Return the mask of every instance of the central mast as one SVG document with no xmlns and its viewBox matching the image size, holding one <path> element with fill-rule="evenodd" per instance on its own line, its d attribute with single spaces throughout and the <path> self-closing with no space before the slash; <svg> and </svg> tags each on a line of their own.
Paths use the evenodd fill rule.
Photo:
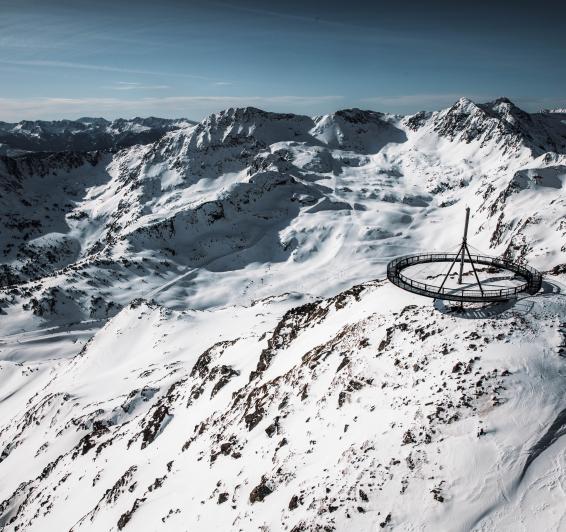
<svg viewBox="0 0 566 532">
<path fill-rule="evenodd" d="M 460 266 L 458 278 L 458 284 L 462 284 L 463 269 L 466 255 L 467 254 L 475 276 L 481 294 L 483 295 L 483 288 L 480 281 L 467 244 L 467 235 L 469 222 L 470 208 L 466 206 L 466 213 L 464 231 L 463 240 L 458 252 L 455 256 L 449 269 L 439 289 L 441 292 L 456 262 L 460 259 Z"/>
<path fill-rule="evenodd" d="M 461 258 L 459 274 L 458 280 L 458 284 L 462 284 L 463 266 L 464 268 L 465 256 L 464 249 L 467 250 L 467 234 L 469 221 L 470 209 L 469 207 L 466 207 L 466 212 L 464 232 L 461 250 Z M 468 253 L 469 256 L 469 250 Z M 471 256 L 470 259 L 471 261 Z"/>
</svg>

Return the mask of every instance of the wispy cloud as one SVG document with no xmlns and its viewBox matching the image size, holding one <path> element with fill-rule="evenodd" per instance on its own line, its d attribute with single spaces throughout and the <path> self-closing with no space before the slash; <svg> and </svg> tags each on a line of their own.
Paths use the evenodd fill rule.
<svg viewBox="0 0 566 532">
<path fill-rule="evenodd" d="M 85 6 L 76 1 L 64 6 L 39 6 L 32 11 L 24 6 L 25 2 L 14 2 L 23 6 L 18 9 L 2 11 L 2 19 L 0 25 L 0 49 L 22 49 L 42 52 L 47 48 L 55 48 L 70 51 L 88 44 L 96 47 L 99 52 L 106 45 L 121 44 L 156 47 L 166 44 L 160 39 L 151 38 L 150 34 L 157 24 L 156 20 L 147 20 L 140 23 L 139 18 L 135 24 L 120 23 L 119 18 L 108 10 L 99 9 L 91 2 L 87 8 L 95 11 L 94 16 L 89 16 L 85 11 Z"/>
<path fill-rule="evenodd" d="M 166 90 L 172 88 L 168 85 L 151 85 L 134 82 L 127 82 L 119 81 L 114 84 L 109 86 L 103 87 L 108 89 L 122 91 L 148 90 Z"/>
<path fill-rule="evenodd" d="M 0 120 L 15 122 L 24 119 L 51 119 L 72 118 L 82 116 L 102 115 L 109 118 L 148 115 L 199 119 L 211 113 L 230 107 L 254 106 L 270 110 L 296 112 L 314 115 L 334 110 L 345 105 L 370 106 L 375 109 L 392 112 L 409 113 L 428 108 L 442 108 L 451 105 L 461 97 L 461 93 L 448 93 L 446 94 L 420 94 L 365 98 L 356 102 L 345 101 L 344 96 L 328 95 L 223 96 L 189 95 L 135 98 L 101 97 L 81 98 L 51 98 L 47 97 L 27 98 L 0 98 Z M 566 101 L 562 98 L 551 99 L 515 98 L 511 95 L 511 99 L 520 106 L 529 111 L 537 111 L 543 108 L 551 108 L 566 107 Z M 495 96 L 475 95 L 466 95 L 476 102 L 491 101 Z M 130 82 L 122 82 L 125 86 Z"/>
<path fill-rule="evenodd" d="M 189 78 L 208 81 L 218 81 L 211 78 L 199 75 L 180 72 L 166 72 L 150 70 L 125 68 L 105 65 L 86 63 L 49 60 L 12 60 L 0 59 L 0 64 L 36 67 L 60 68 L 86 70 L 110 72 L 129 74 L 151 75 L 153 76 L 174 77 Z"/>
<path fill-rule="evenodd" d="M 416 32 L 402 31 L 398 28 L 389 28 L 385 25 L 381 25 L 377 30 L 373 22 L 366 24 L 348 22 L 350 21 L 332 19 L 321 16 L 304 15 L 299 13 L 239 5 L 234 2 L 226 2 L 219 0 L 209 0 L 210 4 L 225 9 L 269 18 L 280 19 L 301 24 L 305 27 L 301 30 L 310 34 L 314 34 L 314 30 L 324 29 L 332 34 L 334 38 L 343 37 L 347 34 L 348 38 L 365 42 L 378 42 L 386 44 L 412 44 L 423 45 L 432 41 L 414 33 Z M 299 28 L 293 28 L 295 32 L 300 32 Z"/>
<path fill-rule="evenodd" d="M 344 97 L 335 95 L 302 96 L 298 95 L 256 96 L 220 96 L 184 95 L 186 96 L 153 97 L 129 99 L 113 98 L 0 98 L 0 119 L 7 121 L 18 121 L 24 119 L 59 119 L 65 117 L 69 118 L 88 115 L 101 114 L 110 118 L 119 116 L 126 117 L 136 115 L 155 115 L 177 117 L 199 118 L 216 111 L 230 107 L 254 106 L 277 110 L 300 111 L 310 113 L 313 107 L 331 105 L 335 107 Z"/>
</svg>

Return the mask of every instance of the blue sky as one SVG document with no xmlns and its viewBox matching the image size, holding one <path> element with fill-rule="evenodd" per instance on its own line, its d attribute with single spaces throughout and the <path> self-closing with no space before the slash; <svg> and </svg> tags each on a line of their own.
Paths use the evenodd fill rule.
<svg viewBox="0 0 566 532">
<path fill-rule="evenodd" d="M 318 114 L 351 106 L 403 113 L 445 107 L 464 95 L 480 102 L 506 95 L 528 111 L 549 107 L 566 107 L 566 9 L 560 2 L 500 2 L 334 1 L 190 1 L 163 0 L 148 2 L 61 0 L 0 0 L 0 120 L 75 118 L 82 116 L 124 117 L 149 115 L 200 119 L 210 113 L 231 106 L 254 105 L 268 110 Z"/>
</svg>

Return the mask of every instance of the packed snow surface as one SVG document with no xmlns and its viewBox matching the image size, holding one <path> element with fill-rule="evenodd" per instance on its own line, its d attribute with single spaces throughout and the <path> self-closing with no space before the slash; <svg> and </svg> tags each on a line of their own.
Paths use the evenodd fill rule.
<svg viewBox="0 0 566 532">
<path fill-rule="evenodd" d="M 0 525 L 4 530 L 422 530 L 433 531 L 566 530 L 566 286 L 566 115 L 560 110 L 527 114 L 505 98 L 480 105 L 463 98 L 446 110 L 404 117 L 354 109 L 317 117 L 270 113 L 251 108 L 225 110 L 197 123 L 151 119 L 109 122 L 99 119 L 45 123 L 0 124 L 0 131 L 34 140 L 38 148 L 13 146 L 0 157 Z M 465 206 L 472 208 L 469 242 L 478 252 L 528 263 L 546 273 L 541 293 L 494 306 L 459 309 L 401 291 L 384 280 L 389 259 L 418 251 L 455 251 L 460 243 Z M 68 150 L 68 136 L 110 134 L 111 145 Z M 483 269 L 479 277 L 491 287 L 517 283 L 508 273 Z M 434 266 L 410 272 L 418 279 L 439 280 L 443 269 Z"/>
</svg>

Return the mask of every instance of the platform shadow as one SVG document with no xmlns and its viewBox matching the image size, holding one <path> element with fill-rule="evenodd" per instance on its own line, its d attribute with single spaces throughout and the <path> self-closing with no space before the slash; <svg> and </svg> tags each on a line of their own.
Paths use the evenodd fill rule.
<svg viewBox="0 0 566 532">
<path fill-rule="evenodd" d="M 555 295 L 562 294 L 561 288 L 558 284 L 547 279 L 543 278 L 541 290 L 537 295 L 542 296 Z"/>
<path fill-rule="evenodd" d="M 530 313 L 533 307 L 535 302 L 534 298 L 553 296 L 563 294 L 560 285 L 547 279 L 543 279 L 541 290 L 535 295 L 524 294 L 517 298 L 506 301 L 482 304 L 466 303 L 463 306 L 457 302 L 435 299 L 433 304 L 435 309 L 444 314 L 456 316 L 465 319 L 483 319 L 487 318 L 508 319 L 517 314 L 525 315 Z"/>
<path fill-rule="evenodd" d="M 488 318 L 507 319 L 511 317 L 510 310 L 518 311 L 522 313 L 528 313 L 532 309 L 533 303 L 528 301 L 516 299 L 501 302 L 497 302 L 485 304 L 479 304 L 465 303 L 463 308 L 460 303 L 435 299 L 434 302 L 434 308 L 441 313 L 465 319 L 484 319 Z"/>
</svg>

